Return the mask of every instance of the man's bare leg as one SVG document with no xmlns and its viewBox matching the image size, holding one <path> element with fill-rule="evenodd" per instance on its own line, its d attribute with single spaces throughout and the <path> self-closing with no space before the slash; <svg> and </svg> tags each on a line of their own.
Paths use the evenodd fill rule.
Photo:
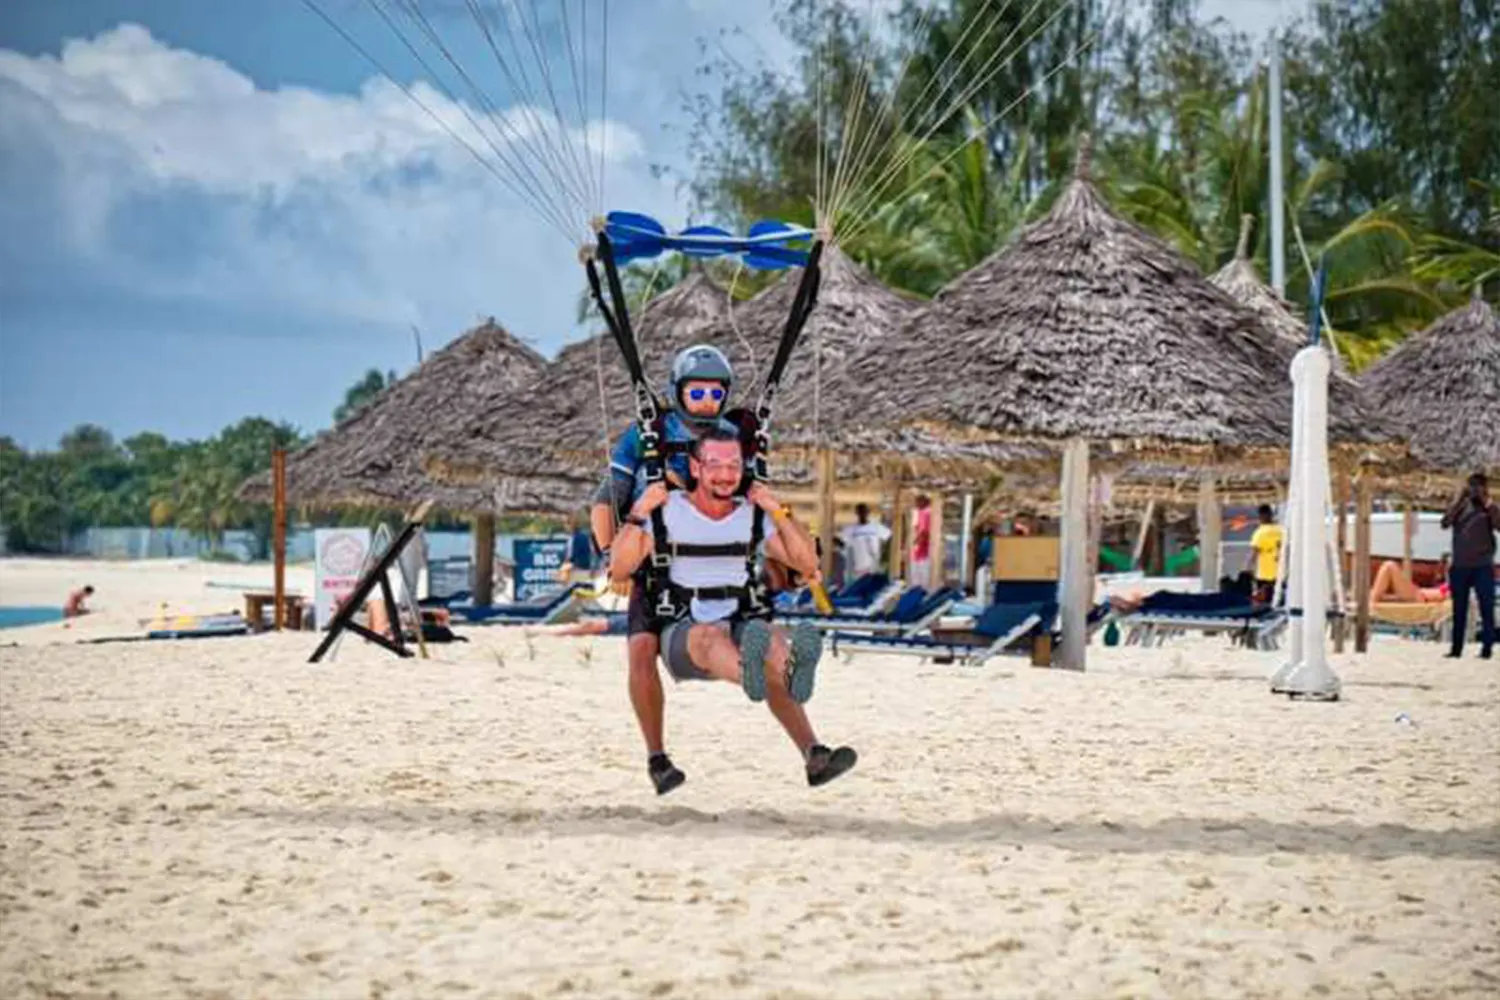
<svg viewBox="0 0 1500 1000">
<path fill-rule="evenodd" d="M 659 650 L 659 637 L 651 633 L 639 633 L 628 638 L 629 694 L 649 755 L 664 753 L 664 693 L 656 662 Z"/>
<path fill-rule="evenodd" d="M 1386 561 L 1380 566 L 1371 588 L 1371 603 L 1380 603 L 1390 596 L 1398 603 L 1416 603 L 1421 601 L 1421 592 L 1405 574 L 1399 564 L 1393 561 Z"/>
<path fill-rule="evenodd" d="M 783 631 L 774 628 L 765 666 L 768 707 L 805 759 L 809 750 L 817 741 L 812 725 L 803 707 L 791 698 L 787 685 L 789 649 Z M 689 633 L 688 648 L 694 664 L 715 678 L 738 685 L 742 679 L 740 651 L 725 628 L 714 625 L 695 625 Z"/>
</svg>

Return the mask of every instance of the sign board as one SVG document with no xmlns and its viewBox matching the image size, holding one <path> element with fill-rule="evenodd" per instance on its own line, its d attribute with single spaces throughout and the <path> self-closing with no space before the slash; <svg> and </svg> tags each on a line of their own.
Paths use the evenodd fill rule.
<svg viewBox="0 0 1500 1000">
<path fill-rule="evenodd" d="M 315 616 L 319 628 L 327 630 L 339 605 L 356 587 L 370 551 L 371 535 L 369 528 L 320 529 L 314 532 L 315 564 Z"/>
<path fill-rule="evenodd" d="M 558 574 L 564 562 L 568 560 L 571 539 L 566 537 L 558 538 L 516 538 L 514 542 L 515 590 L 515 601 L 524 601 L 561 587 Z"/>
<path fill-rule="evenodd" d="M 995 538 L 992 551 L 994 580 L 1059 580 L 1060 554 L 1060 538 L 1048 536 L 1004 536 Z"/>
</svg>

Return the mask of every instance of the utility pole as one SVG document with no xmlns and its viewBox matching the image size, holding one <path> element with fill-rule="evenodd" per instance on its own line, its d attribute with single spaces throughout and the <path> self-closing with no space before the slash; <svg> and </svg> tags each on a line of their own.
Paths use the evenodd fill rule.
<svg viewBox="0 0 1500 1000">
<path fill-rule="evenodd" d="M 1272 285 L 1279 294 L 1284 296 L 1286 288 L 1283 215 L 1284 201 L 1281 67 L 1278 24 L 1271 32 L 1269 58 L 1270 172 L 1270 252 Z"/>
</svg>

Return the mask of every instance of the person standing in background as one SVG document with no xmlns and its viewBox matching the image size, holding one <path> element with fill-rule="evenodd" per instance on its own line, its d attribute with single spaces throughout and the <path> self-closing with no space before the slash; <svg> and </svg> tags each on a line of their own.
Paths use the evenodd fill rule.
<svg viewBox="0 0 1500 1000">
<path fill-rule="evenodd" d="M 1252 534 L 1249 544 L 1251 569 L 1254 575 L 1253 600 L 1259 604 L 1268 604 L 1273 600 L 1285 530 L 1276 523 L 1273 508 L 1263 504 L 1258 509 L 1260 524 Z"/>
<path fill-rule="evenodd" d="M 910 571 L 907 582 L 915 586 L 931 587 L 931 506 L 929 497 L 924 494 L 915 497 L 915 508 L 913 542 L 910 554 Z"/>
<path fill-rule="evenodd" d="M 1480 644 L 1480 659 L 1492 658 L 1495 633 L 1495 579 L 1496 533 L 1500 531 L 1500 507 L 1491 500 L 1485 474 L 1475 473 L 1443 516 L 1441 526 L 1452 530 L 1452 556 L 1449 579 L 1453 604 L 1453 638 L 1448 658 L 1459 658 L 1467 638 L 1469 602 L 1471 593 L 1477 600 L 1481 625 Z"/>
<path fill-rule="evenodd" d="M 891 537 L 892 531 L 882 523 L 871 521 L 869 504 L 859 503 L 855 507 L 856 523 L 845 527 L 840 533 L 846 560 L 846 582 L 850 582 L 880 570 L 882 547 Z"/>
</svg>

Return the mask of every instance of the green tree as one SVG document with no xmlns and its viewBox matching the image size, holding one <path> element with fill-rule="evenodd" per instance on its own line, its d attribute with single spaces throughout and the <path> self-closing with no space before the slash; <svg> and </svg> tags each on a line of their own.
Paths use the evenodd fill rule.
<svg viewBox="0 0 1500 1000">
<path fill-rule="evenodd" d="M 383 376 L 379 370 L 371 368 L 346 391 L 342 402 L 335 410 L 333 416 L 335 424 L 339 424 L 352 417 L 398 380 L 396 374 L 392 369 Z"/>
</svg>

